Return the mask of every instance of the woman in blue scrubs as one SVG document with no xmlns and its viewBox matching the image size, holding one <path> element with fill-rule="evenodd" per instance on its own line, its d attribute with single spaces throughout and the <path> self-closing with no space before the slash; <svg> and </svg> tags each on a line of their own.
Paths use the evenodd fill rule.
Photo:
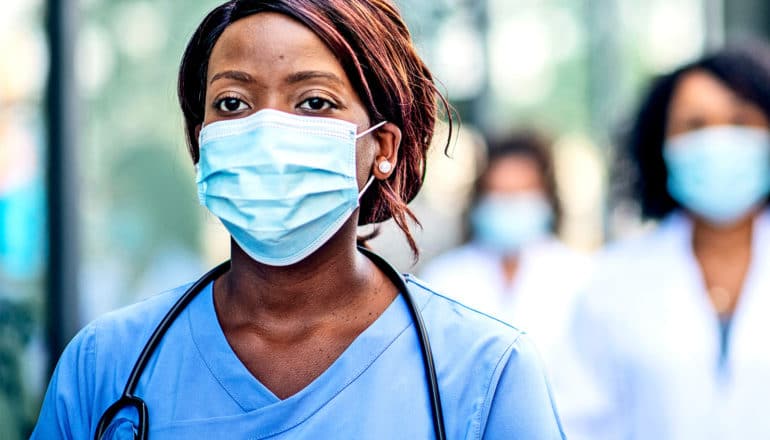
<svg viewBox="0 0 770 440">
<path fill-rule="evenodd" d="M 219 6 L 206 17 L 190 41 L 180 68 L 179 91 L 201 202 L 231 233 L 231 264 L 184 307 L 146 357 L 140 354 L 163 318 L 189 286 L 184 286 L 101 318 L 84 328 L 65 350 L 52 377 L 33 438 L 133 438 L 136 430 L 148 429 L 149 436 L 166 439 L 435 438 L 437 429 L 416 316 L 421 318 L 430 342 L 447 439 L 511 438 L 560 439 L 564 436 L 533 346 L 517 330 L 448 299 L 411 277 L 400 288 L 391 273 L 357 247 L 357 226 L 394 218 L 416 254 L 406 219 L 413 216 L 406 205 L 421 188 L 426 152 L 434 131 L 438 96 L 430 72 L 416 54 L 398 10 L 388 0 L 235 0 Z M 131 408 L 108 410 L 120 397 L 139 358 L 146 360 L 128 397 L 144 401 L 149 415 Z M 403 288 L 407 288 L 418 313 L 411 315 Z"/>
</svg>

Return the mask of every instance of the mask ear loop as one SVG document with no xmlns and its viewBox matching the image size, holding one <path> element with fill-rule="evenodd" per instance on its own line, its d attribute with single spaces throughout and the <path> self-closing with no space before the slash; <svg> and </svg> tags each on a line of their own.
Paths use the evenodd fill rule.
<svg viewBox="0 0 770 440">
<path fill-rule="evenodd" d="M 384 120 L 372 126 L 366 130 L 356 135 L 356 139 L 358 139 L 368 134 L 385 125 L 388 121 Z"/>
<path fill-rule="evenodd" d="M 368 189 L 371 186 L 375 179 L 375 175 L 371 175 L 367 182 L 359 193 L 358 197 L 359 202 L 361 198 Z"/>
<path fill-rule="evenodd" d="M 356 135 L 356 140 L 376 130 L 386 124 L 389 121 L 385 120 L 372 126 L 366 130 Z M 375 179 L 375 175 L 371 175 L 367 182 L 359 193 L 358 198 L 359 202 L 363 195 L 373 183 Z"/>
</svg>

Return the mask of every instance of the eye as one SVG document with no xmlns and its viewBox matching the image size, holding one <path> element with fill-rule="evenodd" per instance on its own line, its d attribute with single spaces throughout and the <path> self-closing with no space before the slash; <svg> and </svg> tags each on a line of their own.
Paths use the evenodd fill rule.
<svg viewBox="0 0 770 440">
<path fill-rule="evenodd" d="M 328 100 L 323 98 L 317 97 L 311 97 L 301 102 L 298 107 L 303 110 L 313 112 L 318 112 L 336 108 L 338 107 L 335 104 Z"/>
<path fill-rule="evenodd" d="M 220 111 L 226 113 L 232 113 L 241 111 L 250 108 L 245 102 L 238 98 L 232 97 L 225 97 L 218 100 L 214 103 L 215 108 Z"/>
</svg>

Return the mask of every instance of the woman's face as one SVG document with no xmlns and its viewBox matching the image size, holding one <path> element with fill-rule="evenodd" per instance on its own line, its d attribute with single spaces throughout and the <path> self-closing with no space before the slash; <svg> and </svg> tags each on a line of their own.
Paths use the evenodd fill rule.
<svg viewBox="0 0 770 440">
<path fill-rule="evenodd" d="M 208 67 L 204 125 L 217 121 L 242 118 L 268 108 L 299 115 L 337 118 L 357 124 L 359 133 L 370 126 L 367 111 L 350 82 L 343 68 L 330 50 L 315 33 L 300 23 L 282 14 L 266 12 L 245 17 L 227 27 L 213 48 Z M 358 140 L 357 157 L 359 187 L 365 182 L 371 172 L 376 152 L 373 136 L 365 136 Z"/>
<path fill-rule="evenodd" d="M 540 193 L 545 194 L 545 186 L 543 177 L 540 173 L 537 165 L 533 159 L 523 156 L 513 155 L 497 159 L 491 166 L 487 174 L 483 183 L 484 194 L 509 195 L 520 193 Z"/>
<path fill-rule="evenodd" d="M 669 138 L 696 130 L 711 127 L 728 125 L 763 128 L 768 129 L 769 125 L 767 117 L 758 106 L 740 97 L 713 75 L 702 70 L 696 70 L 683 75 L 676 86 L 671 101 L 667 123 L 666 137 Z"/>
</svg>

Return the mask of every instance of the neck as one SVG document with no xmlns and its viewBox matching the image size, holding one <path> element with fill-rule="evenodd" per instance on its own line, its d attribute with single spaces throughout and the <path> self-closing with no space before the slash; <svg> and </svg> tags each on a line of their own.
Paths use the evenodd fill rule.
<svg viewBox="0 0 770 440">
<path fill-rule="evenodd" d="M 696 218 L 694 224 L 692 242 L 694 253 L 700 267 L 707 293 L 717 314 L 721 316 L 728 316 L 733 313 L 740 297 L 751 260 L 753 226 L 757 213 L 748 216 L 735 224 L 728 226 L 714 226 Z"/>
<path fill-rule="evenodd" d="M 372 263 L 350 243 L 355 243 L 356 230 L 355 214 L 332 239 L 306 259 L 289 266 L 268 266 L 255 261 L 250 257 L 235 243 L 231 243 L 231 270 L 215 283 L 215 296 L 219 310 L 223 312 L 219 317 L 232 322 L 255 322 L 268 323 L 272 320 L 285 322 L 299 320 L 309 325 L 334 315 L 338 312 L 358 303 L 356 293 L 366 291 L 375 278 L 375 269 Z"/>
<path fill-rule="evenodd" d="M 519 253 L 503 257 L 502 263 L 505 280 L 509 285 L 513 284 L 515 278 L 519 268 L 520 262 L 520 254 Z"/>
<path fill-rule="evenodd" d="M 696 253 L 707 253 L 718 254 L 726 256 L 751 249 L 752 239 L 753 225 L 758 213 L 753 213 L 736 223 L 728 226 L 717 226 L 706 222 L 700 219 L 694 217 L 693 238 L 693 247 Z"/>
</svg>

